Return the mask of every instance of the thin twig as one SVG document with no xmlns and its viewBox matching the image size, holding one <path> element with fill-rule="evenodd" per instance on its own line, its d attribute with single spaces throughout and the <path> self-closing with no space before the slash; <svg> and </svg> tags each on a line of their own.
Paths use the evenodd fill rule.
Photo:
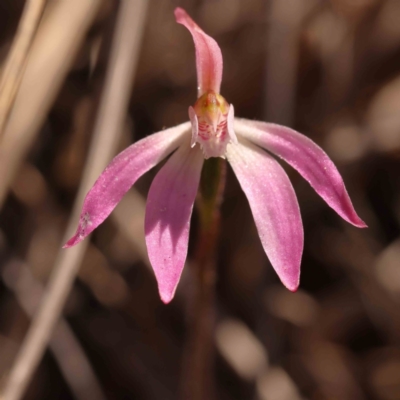
<svg viewBox="0 0 400 400">
<path fill-rule="evenodd" d="M 76 399 L 81 400 L 105 400 L 105 396 L 90 364 L 81 346 L 74 333 L 65 319 L 60 319 L 56 326 L 52 337 L 50 341 L 50 347 L 59 366 Z M 21 262 L 15 260 L 8 264 L 3 271 L 3 279 L 6 284 L 14 293 L 20 305 L 29 316 L 33 316 L 38 306 L 43 294 L 43 290 L 42 286 L 32 275 L 29 269 Z"/>
<path fill-rule="evenodd" d="M 84 174 L 74 206 L 73 212 L 67 228 L 68 235 L 76 228 L 83 197 L 91 185 L 115 152 L 121 134 L 131 90 L 131 85 L 137 63 L 147 4 L 147 0 L 126 0 L 121 3 L 105 85 L 101 103 L 98 111 L 90 153 L 85 168 Z M 45 294 L 39 310 L 34 320 L 15 362 L 5 389 L 3 400 L 17 400 L 21 398 L 43 354 L 55 325 L 62 311 L 65 302 L 88 244 L 88 239 L 70 250 L 60 250 Z"/>
<path fill-rule="evenodd" d="M 46 0 L 27 0 L 17 32 L 3 69 L 0 82 L 0 137 L 1 137 L 11 108 L 13 104 L 20 80 L 22 75 L 29 50 L 41 18 L 44 8 L 46 4 Z"/>
</svg>

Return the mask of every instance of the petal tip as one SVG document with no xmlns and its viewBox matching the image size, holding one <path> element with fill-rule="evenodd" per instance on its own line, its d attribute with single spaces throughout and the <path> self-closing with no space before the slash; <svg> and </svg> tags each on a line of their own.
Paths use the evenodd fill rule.
<svg viewBox="0 0 400 400">
<path fill-rule="evenodd" d="M 300 274 L 299 274 L 294 278 L 291 276 L 286 276 L 284 277 L 280 276 L 282 284 L 290 291 L 292 292 L 296 292 L 298 290 L 300 282 Z"/>
<path fill-rule="evenodd" d="M 362 229 L 367 228 L 368 228 L 368 226 L 364 221 L 360 220 L 360 222 L 354 225 L 357 227 Z"/>
<path fill-rule="evenodd" d="M 175 18 L 177 23 L 181 23 L 183 19 L 189 18 L 188 17 L 188 15 L 185 10 L 180 7 L 176 7 L 174 11 Z"/>
<path fill-rule="evenodd" d="M 286 285 L 285 285 L 288 290 L 293 293 L 297 291 L 299 287 L 299 283 L 296 284 L 292 286 Z"/>
<path fill-rule="evenodd" d="M 339 213 L 335 208 L 334 210 L 347 222 L 358 228 L 368 228 L 368 226 L 357 214 L 352 206 L 350 212 L 344 213 Z"/>
<path fill-rule="evenodd" d="M 328 203 L 333 210 L 346 221 L 354 226 L 358 228 L 368 228 L 367 224 L 361 219 L 357 213 L 345 188 L 343 183 L 344 195 L 342 198 L 341 203 L 335 205 Z"/>
<path fill-rule="evenodd" d="M 295 292 L 298 290 L 300 283 L 300 267 L 298 267 L 297 272 L 294 274 L 285 274 L 285 276 L 282 276 L 282 274 L 279 274 L 279 276 L 283 285 L 291 292 Z"/>
<path fill-rule="evenodd" d="M 160 291 L 160 295 L 161 301 L 165 304 L 169 304 L 172 300 L 174 296 L 170 294 L 162 293 Z"/>
<path fill-rule="evenodd" d="M 168 286 L 159 284 L 159 293 L 161 300 L 164 304 L 166 304 L 170 303 L 173 299 L 174 298 L 177 285 L 176 283 L 176 285 L 172 287 L 169 284 Z"/>
<path fill-rule="evenodd" d="M 166 304 L 170 303 L 173 299 L 180 279 L 180 272 L 176 277 L 174 274 L 170 275 L 171 274 L 160 272 L 164 270 L 162 269 L 154 268 L 155 265 L 152 261 L 152 255 L 153 254 L 149 253 L 150 262 L 152 263 L 153 269 L 155 273 L 155 276 L 158 286 L 159 295 L 163 303 Z"/>
<path fill-rule="evenodd" d="M 357 216 L 357 218 L 356 218 L 352 221 L 351 222 L 353 225 L 359 228 L 368 228 L 368 226 L 362 219 Z"/>
<path fill-rule="evenodd" d="M 72 247 L 79 243 L 83 240 L 83 237 L 79 235 L 74 235 L 73 237 L 66 242 L 62 248 L 65 249 Z"/>
</svg>

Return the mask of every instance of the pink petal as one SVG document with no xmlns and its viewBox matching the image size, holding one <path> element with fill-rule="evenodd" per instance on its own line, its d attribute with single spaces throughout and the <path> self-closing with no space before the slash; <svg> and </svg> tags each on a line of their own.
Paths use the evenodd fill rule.
<svg viewBox="0 0 400 400">
<path fill-rule="evenodd" d="M 145 220 L 145 231 L 147 247 L 150 261 L 153 267 L 158 284 L 161 298 L 164 303 L 170 302 L 173 297 L 182 272 L 187 255 L 190 220 L 194 202 L 197 192 L 204 158 L 198 146 L 192 148 L 188 145 L 183 145 L 171 157 L 159 172 L 153 181 L 148 195 Z"/>
<path fill-rule="evenodd" d="M 65 244 L 64 248 L 70 247 L 80 242 L 107 218 L 125 194 L 136 181 L 146 172 L 177 148 L 183 139 L 185 134 L 190 132 L 190 123 L 188 122 L 172 128 L 151 135 L 135 143 L 117 155 L 102 173 L 86 196 L 81 213 L 79 225 L 75 235 Z"/>
<path fill-rule="evenodd" d="M 278 162 L 266 152 L 249 142 L 228 145 L 227 157 L 249 202 L 262 245 L 271 263 L 282 282 L 289 290 L 294 291 L 299 287 L 300 267 L 303 246 L 303 228 L 297 199 L 292 186 L 285 172 Z"/>
<path fill-rule="evenodd" d="M 289 128 L 279 125 L 268 123 L 243 119 L 235 119 L 235 129 L 237 133 L 259 146 L 275 154 L 283 159 L 299 172 L 310 184 L 314 189 L 327 203 L 332 208 L 344 219 L 348 222 L 358 227 L 362 228 L 367 226 L 360 218 L 355 211 L 340 174 L 328 155 L 317 145 L 311 140 L 305 136 Z"/>
<path fill-rule="evenodd" d="M 196 60 L 198 83 L 198 97 L 210 90 L 219 94 L 222 77 L 223 63 L 221 51 L 216 41 L 205 33 L 203 31 L 191 18 L 184 9 L 177 7 L 175 11 L 176 22 L 185 26 L 190 32 L 194 41 L 196 52 Z"/>
</svg>

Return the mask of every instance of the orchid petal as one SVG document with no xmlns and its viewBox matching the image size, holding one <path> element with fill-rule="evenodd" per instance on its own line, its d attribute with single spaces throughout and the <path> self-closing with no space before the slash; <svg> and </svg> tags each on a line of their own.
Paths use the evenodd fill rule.
<svg viewBox="0 0 400 400">
<path fill-rule="evenodd" d="M 150 261 L 154 271 L 158 284 L 161 299 L 165 303 L 170 302 L 173 297 L 182 272 L 187 255 L 190 221 L 194 202 L 197 192 L 204 158 L 198 146 L 192 148 L 183 145 L 171 157 L 155 177 L 149 191 L 146 208 L 145 225 L 146 242 Z"/>
<path fill-rule="evenodd" d="M 102 173 L 86 196 L 81 213 L 79 225 L 75 235 L 65 244 L 64 248 L 68 248 L 80 242 L 107 218 L 125 194 L 136 181 L 146 172 L 167 156 L 178 147 L 186 133 L 190 131 L 190 123 L 188 122 L 172 128 L 151 135 L 135 143 L 117 155 Z"/>
<path fill-rule="evenodd" d="M 297 199 L 288 177 L 283 169 L 276 160 L 263 150 L 246 141 L 235 145 L 228 145 L 227 157 L 248 200 L 263 247 L 271 263 L 282 282 L 289 290 L 294 291 L 299 287 L 300 267 L 303 246 L 303 228 Z"/>
<path fill-rule="evenodd" d="M 279 125 L 268 123 L 243 119 L 235 119 L 235 130 L 242 136 L 259 146 L 275 154 L 284 160 L 299 172 L 310 184 L 314 189 L 326 202 L 333 209 L 346 221 L 360 228 L 366 227 L 366 225 L 360 218 L 355 211 L 340 174 L 328 155 L 317 145 L 311 140 L 305 136 L 289 128 Z"/>
<path fill-rule="evenodd" d="M 190 32 L 194 41 L 196 52 L 196 61 L 198 84 L 198 97 L 209 91 L 213 91 L 219 94 L 222 77 L 223 63 L 221 51 L 216 41 L 205 33 L 203 31 L 191 18 L 183 9 L 179 7 L 175 9 L 175 14 L 176 22 L 185 26 Z"/>
</svg>

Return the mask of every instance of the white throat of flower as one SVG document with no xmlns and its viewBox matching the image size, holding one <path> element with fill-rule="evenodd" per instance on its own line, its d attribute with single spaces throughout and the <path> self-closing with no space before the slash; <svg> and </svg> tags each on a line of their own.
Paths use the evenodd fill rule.
<svg viewBox="0 0 400 400">
<path fill-rule="evenodd" d="M 233 106 L 228 104 L 226 100 L 220 95 L 210 91 L 200 96 L 193 107 L 189 107 L 189 115 L 192 126 L 192 138 L 191 145 L 192 147 L 199 143 L 203 152 L 205 159 L 212 157 L 220 157 L 225 158 L 226 150 L 228 143 L 237 143 L 237 139 L 233 129 L 234 111 Z"/>
</svg>

